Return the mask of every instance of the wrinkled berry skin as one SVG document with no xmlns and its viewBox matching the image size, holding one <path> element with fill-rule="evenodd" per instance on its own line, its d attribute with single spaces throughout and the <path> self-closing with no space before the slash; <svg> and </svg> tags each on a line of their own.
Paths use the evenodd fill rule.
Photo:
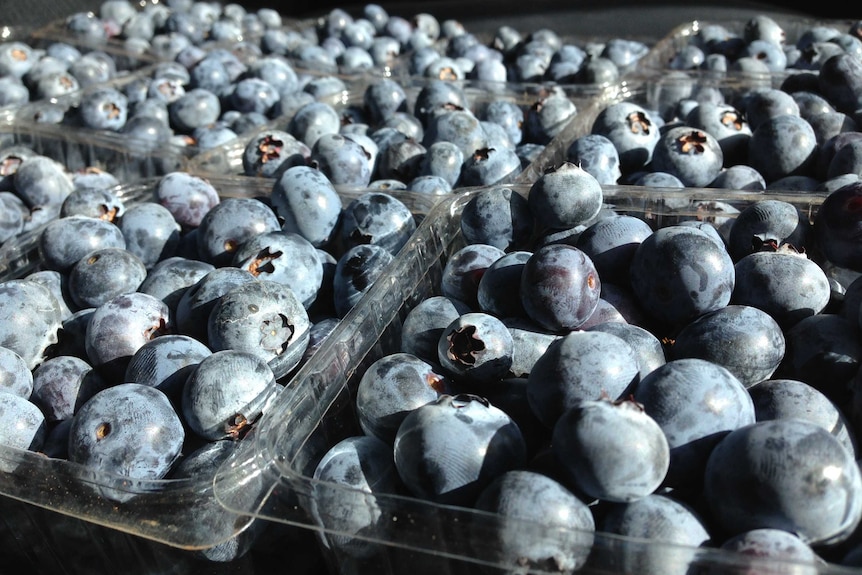
<svg viewBox="0 0 862 575">
<path fill-rule="evenodd" d="M 155 388 L 135 383 L 121 383 L 101 391 L 88 400 L 74 416 L 69 433 L 69 460 L 109 475 L 117 475 L 130 479 L 159 479 L 165 476 L 179 457 L 185 436 L 182 422 L 165 394 Z M 109 486 L 96 486 L 102 496 L 121 502 L 134 498 L 136 493 Z"/>
<path fill-rule="evenodd" d="M 213 352 L 230 349 L 248 352 L 268 362 L 276 379 L 280 379 L 297 365 L 308 344 L 310 323 L 305 307 L 294 292 L 284 284 L 268 280 L 257 280 L 242 283 L 231 289 L 218 300 L 208 318 L 208 336 L 209 346 Z"/>
<path fill-rule="evenodd" d="M 557 420 L 553 430 L 552 448 L 579 490 L 588 495 L 604 501 L 629 502 L 648 496 L 662 484 L 670 464 L 670 448 L 661 428 L 636 402 L 624 400 L 617 403 L 607 399 L 582 401 L 567 411 Z"/>
<path fill-rule="evenodd" d="M 569 573 L 580 568 L 586 563 L 588 552 L 594 541 L 595 521 L 589 507 L 568 489 L 554 479 L 536 472 L 523 470 L 512 470 L 503 474 L 483 490 L 476 502 L 476 509 L 518 521 L 513 523 L 499 522 L 491 532 L 491 542 L 487 530 L 478 525 L 471 541 L 482 545 L 482 552 L 489 543 L 499 550 L 499 562 L 515 570 L 535 566 L 552 573 Z M 541 524 L 544 529 L 553 530 L 560 529 L 559 537 L 531 536 L 530 532 L 524 533 L 524 522 Z"/>
<path fill-rule="evenodd" d="M 480 312 L 470 312 L 462 315 L 449 324 L 442 332 L 438 344 L 438 354 L 439 364 L 454 378 L 465 381 L 465 385 L 474 384 L 491 383 L 502 378 L 508 373 L 513 361 L 514 343 L 511 335 L 505 324 L 494 315 Z"/>
<path fill-rule="evenodd" d="M 609 333 L 594 331 L 573 331 L 549 344 L 546 351 L 536 362 L 528 377 L 527 398 L 532 410 L 548 429 L 552 429 L 561 415 L 581 402 L 597 400 L 605 396 L 615 401 L 629 391 L 637 380 L 639 370 L 637 360 L 630 346 L 622 339 Z"/>
<path fill-rule="evenodd" d="M 777 528 L 798 534 L 803 541 L 810 544 L 832 544 L 845 540 L 858 525 L 862 516 L 862 481 L 858 467 L 852 456 L 832 434 L 814 423 L 797 419 L 787 419 L 760 422 L 737 429 L 726 436 L 718 443 L 709 458 L 706 468 L 704 491 L 708 505 L 718 524 L 729 532 L 736 533 L 757 528 Z"/>
<path fill-rule="evenodd" d="M 537 249 L 525 263 L 521 279 L 521 301 L 528 316 L 544 328 L 554 332 L 563 332 L 576 329 L 589 319 L 597 307 L 601 292 L 601 283 L 594 264 L 584 252 L 573 246 L 565 244 L 550 244 Z"/>
<path fill-rule="evenodd" d="M 630 272 L 631 286 L 636 299 L 649 314 L 662 323 L 670 327 L 683 325 L 703 314 L 723 307 L 729 303 L 735 279 L 733 262 L 725 249 L 704 232 L 694 227 L 670 226 L 656 231 L 642 241 L 633 255 Z"/>
<path fill-rule="evenodd" d="M 445 395 L 411 412 L 403 421 L 398 430 L 394 445 L 395 463 L 400 477 L 409 491 L 418 497 L 438 503 L 461 505 L 472 505 L 479 493 L 501 473 L 523 466 L 526 462 L 526 446 L 519 427 L 503 412 L 478 396 L 461 394 L 455 396 Z"/>
</svg>

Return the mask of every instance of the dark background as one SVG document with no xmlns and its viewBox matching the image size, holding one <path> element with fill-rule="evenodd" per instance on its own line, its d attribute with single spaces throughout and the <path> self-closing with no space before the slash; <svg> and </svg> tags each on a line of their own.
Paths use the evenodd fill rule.
<svg viewBox="0 0 862 575">
<path fill-rule="evenodd" d="M 505 22 L 524 32 L 546 26 L 557 32 L 571 35 L 610 34 L 631 37 L 656 38 L 664 36 L 675 26 L 695 20 L 741 19 L 757 13 L 794 15 L 818 19 L 862 19 L 862 10 L 853 1 L 808 0 L 793 8 L 787 3 L 720 0 L 715 2 L 652 0 L 422 0 L 418 1 L 377 1 L 392 14 L 409 17 L 419 12 L 428 12 L 441 19 L 459 19 L 472 31 L 492 30 Z M 40 25 L 80 10 L 98 11 L 101 0 L 0 0 L 0 25 Z M 344 8 L 354 15 L 360 15 L 364 2 L 347 3 L 334 0 L 248 0 L 238 2 L 250 9 L 266 6 L 277 10 L 286 17 L 301 18 L 319 16 L 336 6 Z"/>
</svg>

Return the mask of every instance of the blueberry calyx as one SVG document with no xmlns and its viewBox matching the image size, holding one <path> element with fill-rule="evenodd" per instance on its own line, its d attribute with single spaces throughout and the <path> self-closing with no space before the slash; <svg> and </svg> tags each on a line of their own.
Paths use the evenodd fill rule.
<svg viewBox="0 0 862 575">
<path fill-rule="evenodd" d="M 466 326 L 455 330 L 448 337 L 449 344 L 448 353 L 449 359 L 468 365 L 474 365 L 476 361 L 476 353 L 485 350 L 485 344 L 480 338 L 476 337 L 476 326 Z"/>
<path fill-rule="evenodd" d="M 627 119 L 630 129 L 632 133 L 637 133 L 650 134 L 652 124 L 650 121 L 642 111 L 635 111 L 630 114 Z"/>
<path fill-rule="evenodd" d="M 261 163 L 266 163 L 270 161 L 279 159 L 280 152 L 284 144 L 284 142 L 271 136 L 267 136 L 258 144 L 258 150 L 261 156 Z"/>
<path fill-rule="evenodd" d="M 290 323 L 287 317 L 282 314 L 278 314 L 276 318 L 264 319 L 261 324 L 261 329 L 262 337 L 260 343 L 262 348 L 269 351 L 273 351 L 277 355 L 282 354 L 287 348 L 289 343 L 292 339 L 295 332 L 295 326 Z"/>
<path fill-rule="evenodd" d="M 262 273 L 272 273 L 276 270 L 271 261 L 282 256 L 282 251 L 270 252 L 269 248 L 264 248 L 251 263 L 248 268 L 249 272 L 257 278 Z"/>
<path fill-rule="evenodd" d="M 743 128 L 744 124 L 739 114 L 734 111 L 725 111 L 721 116 L 720 121 L 722 125 L 726 127 L 733 126 L 733 130 L 734 129 L 738 131 Z"/>
<path fill-rule="evenodd" d="M 681 152 L 687 154 L 702 154 L 706 149 L 705 145 L 707 138 L 703 132 L 698 130 L 693 130 L 681 136 L 678 140 Z"/>
</svg>

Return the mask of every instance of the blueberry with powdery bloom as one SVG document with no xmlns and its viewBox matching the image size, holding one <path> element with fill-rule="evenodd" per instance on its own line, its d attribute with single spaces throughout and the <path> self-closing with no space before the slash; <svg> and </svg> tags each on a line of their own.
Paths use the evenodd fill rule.
<svg viewBox="0 0 862 575">
<path fill-rule="evenodd" d="M 169 210 L 179 224 L 185 229 L 198 227 L 207 212 L 220 202 L 218 191 L 204 178 L 184 171 L 176 171 L 163 175 L 156 185 L 156 197 L 158 202 Z"/>
</svg>

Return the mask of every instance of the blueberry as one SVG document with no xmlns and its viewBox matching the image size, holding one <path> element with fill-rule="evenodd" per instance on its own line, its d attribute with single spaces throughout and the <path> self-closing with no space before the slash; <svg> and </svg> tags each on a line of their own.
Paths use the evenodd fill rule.
<svg viewBox="0 0 862 575">
<path fill-rule="evenodd" d="M 339 132 L 341 121 L 338 113 L 331 105 L 324 102 L 311 102 L 301 106 L 291 118 L 287 130 L 291 134 L 310 149 L 321 135 L 325 133 L 335 134 Z"/>
<path fill-rule="evenodd" d="M 601 208 L 603 197 L 601 186 L 595 177 L 585 170 L 570 162 L 565 162 L 554 170 L 545 172 L 531 185 L 528 203 L 538 226 L 554 229 L 570 228 L 587 222 L 596 216 Z"/>
<path fill-rule="evenodd" d="M 484 272 L 479 282 L 477 294 L 477 302 L 480 310 L 500 318 L 507 318 L 514 317 L 527 318 L 521 301 L 520 292 L 521 275 L 526 262 L 532 254 L 527 251 L 511 251 L 494 261 Z"/>
<path fill-rule="evenodd" d="M 147 275 L 146 267 L 141 259 L 133 253 L 124 249 L 108 247 L 93 251 L 86 255 L 73 266 L 69 273 L 69 292 L 73 301 L 79 308 L 96 307 L 119 295 L 136 291 Z"/>
<path fill-rule="evenodd" d="M 505 519 L 488 531 L 483 524 L 476 524 L 470 541 L 486 553 L 486 545 L 493 549 L 495 563 L 509 566 L 513 569 L 553 566 L 554 570 L 560 572 L 576 571 L 586 564 L 588 552 L 594 541 L 595 521 L 589 507 L 580 499 L 559 482 L 540 473 L 523 470 L 513 470 L 502 474 L 483 490 L 476 501 L 475 508 Z M 526 523 L 542 524 L 542 529 L 559 530 L 559 537 L 534 537 L 531 529 L 530 536 L 525 536 L 524 528 Z"/>
<path fill-rule="evenodd" d="M 576 329 L 588 319 L 596 309 L 601 291 L 601 283 L 596 268 L 588 256 L 578 248 L 565 244 L 550 244 L 537 249 L 526 262 L 521 278 L 521 301 L 528 316 L 543 327 L 553 332 L 561 332 Z"/>
<path fill-rule="evenodd" d="M 195 129 L 216 122 L 221 113 L 221 104 L 218 97 L 211 92 L 200 88 L 192 88 L 174 101 L 169 104 L 169 111 L 172 124 L 177 130 L 188 133 Z"/>
<path fill-rule="evenodd" d="M 114 88 L 106 87 L 83 91 L 78 113 L 85 127 L 98 130 L 110 130 L 117 131 L 121 129 L 127 120 L 128 112 L 128 98 L 121 92 Z"/>
<path fill-rule="evenodd" d="M 677 126 L 665 131 L 654 148 L 651 165 L 654 170 L 666 172 L 677 176 L 684 185 L 694 187 L 704 187 L 714 180 L 720 171 L 724 161 L 722 149 L 715 137 L 705 131 L 685 126 Z"/>
<path fill-rule="evenodd" d="M 284 231 L 298 233 L 316 247 L 323 247 L 330 243 L 339 222 L 342 209 L 342 201 L 331 182 L 323 173 L 308 166 L 294 166 L 284 171 L 273 186 L 269 197 L 276 214 L 284 221 L 282 228 Z"/>
<path fill-rule="evenodd" d="M 740 567 L 744 568 L 749 566 L 753 567 L 757 564 L 773 561 L 788 561 L 798 565 L 800 569 L 804 569 L 803 565 L 808 564 L 811 569 L 823 564 L 823 559 L 819 557 L 811 547 L 794 534 L 782 529 L 766 528 L 760 528 L 742 532 L 727 539 L 721 544 L 720 549 L 731 551 L 738 554 Z"/>
<path fill-rule="evenodd" d="M 627 285 L 629 281 L 629 269 L 633 255 L 639 244 L 653 232 L 650 226 L 643 220 L 633 216 L 623 215 L 614 215 L 609 217 L 600 219 L 586 227 L 578 237 L 576 246 L 586 254 L 592 261 L 600 278 L 605 281 Z"/>
<path fill-rule="evenodd" d="M 394 444 L 395 465 L 404 484 L 415 496 L 438 503 L 471 505 L 484 488 L 500 474 L 522 466 L 526 459 L 526 449 L 523 437 L 517 425 L 502 411 L 477 396 L 471 395 L 443 395 L 409 413 L 399 427 Z"/>
<path fill-rule="evenodd" d="M 146 269 L 151 269 L 159 262 L 176 255 L 180 240 L 181 226 L 169 209 L 160 203 L 152 202 L 146 202 L 128 207 L 118 225 L 126 241 L 125 250 L 139 259 Z"/>
<path fill-rule="evenodd" d="M 514 348 L 514 344 L 511 334 L 505 324 L 499 319 L 491 314 L 480 312 L 471 312 L 460 316 L 443 329 L 438 344 L 438 362 L 454 378 L 475 389 L 477 385 L 490 384 L 507 375 L 512 364 Z"/>
<path fill-rule="evenodd" d="M 106 383 L 86 360 L 72 356 L 54 356 L 44 362 L 34 370 L 32 379 L 33 383 L 33 393 L 30 399 L 42 410 L 48 423 L 55 423 L 72 418 L 79 408 L 94 395 L 106 387 Z"/>
<path fill-rule="evenodd" d="M 245 146 L 242 157 L 244 175 L 274 178 L 278 177 L 283 171 L 294 166 L 305 165 L 311 154 L 311 149 L 304 143 L 298 140 L 289 132 L 275 129 L 262 131 L 251 138 Z"/>
<path fill-rule="evenodd" d="M 47 437 L 47 427 L 45 417 L 37 406 L 23 397 L 10 393 L 0 393 L 0 414 L 7 423 L 0 431 L 0 445 L 10 448 L 34 451 L 40 451 Z M 6 456 L 0 463 L 0 467 L 4 472 L 13 473 L 18 466 L 16 460 Z"/>
<path fill-rule="evenodd" d="M 179 457 L 185 436 L 181 421 L 165 394 L 152 387 L 131 383 L 120 383 L 96 393 L 75 414 L 69 433 L 69 459 L 110 476 L 115 475 L 129 480 L 140 479 L 159 479 L 165 476 Z M 117 482 L 110 486 L 92 486 L 103 496 L 119 502 L 127 501 L 135 496 L 134 492 L 124 489 L 121 483 Z"/>
<path fill-rule="evenodd" d="M 619 337 L 631 346 L 637 360 L 639 371 L 639 378 L 642 379 L 648 374 L 666 362 L 666 358 L 663 344 L 655 335 L 640 326 L 624 322 L 609 321 L 597 324 L 589 328 L 588 331 L 602 331 Z"/>
<path fill-rule="evenodd" d="M 817 148 L 816 134 L 810 124 L 798 115 L 782 114 L 766 120 L 752 132 L 749 142 L 748 163 L 762 174 L 767 183 L 789 175 L 810 175 L 812 170 Z"/>
<path fill-rule="evenodd" d="M 231 267 L 223 268 L 214 268 L 207 272 L 191 286 L 184 290 L 177 303 L 175 321 L 178 331 L 182 334 L 190 336 L 206 344 L 207 338 L 207 318 L 219 299 L 232 288 L 242 283 L 255 281 L 255 277 L 247 270 Z"/>
<path fill-rule="evenodd" d="M 31 369 L 22 357 L 12 349 L 5 347 L 0 347 L 0 390 L 20 396 L 28 400 L 33 392 L 34 383 Z"/>
<path fill-rule="evenodd" d="M 541 144 L 548 144 L 555 137 L 560 134 L 563 130 L 577 114 L 577 107 L 569 98 L 561 95 L 553 95 L 546 98 L 542 98 L 534 102 L 525 113 L 523 129 L 523 137 L 525 141 Z"/>
<path fill-rule="evenodd" d="M 325 530 L 320 536 L 327 548 L 360 558 L 372 555 L 376 550 L 376 546 L 367 540 L 382 540 L 393 526 L 378 499 L 379 495 L 396 493 L 402 487 L 394 464 L 392 448 L 383 441 L 372 436 L 354 436 L 340 441 L 328 449 L 314 469 L 313 476 L 316 481 L 312 490 L 310 512 L 316 524 Z"/>
<path fill-rule="evenodd" d="M 699 485 L 709 453 L 727 433 L 756 421 L 753 402 L 744 385 L 726 368 L 698 357 L 672 360 L 657 368 L 637 383 L 632 398 L 644 406 L 645 411 L 662 427 L 671 449 L 671 459 L 666 484 L 672 486 Z"/>
<path fill-rule="evenodd" d="M 501 149 L 490 147 L 475 150 L 473 154 L 467 157 L 463 164 L 459 185 L 468 186 L 482 186 L 507 183 L 514 179 L 521 171 L 520 160 L 513 149 Z"/>
<path fill-rule="evenodd" d="M 416 222 L 411 211 L 406 204 L 392 194 L 376 191 L 368 191 L 350 201 L 344 208 L 342 215 L 341 230 L 341 238 L 347 248 L 363 245 L 371 245 L 382 247 L 394 256 L 407 241 L 416 228 Z"/>
<path fill-rule="evenodd" d="M 423 300 L 410 310 L 404 320 L 401 332 L 400 351 L 411 354 L 427 362 L 438 362 L 437 346 L 443 330 L 462 314 L 466 313 L 471 310 L 463 301 L 442 296 L 432 296 Z"/>
<path fill-rule="evenodd" d="M 460 228 L 467 242 L 473 244 L 487 244 L 504 251 L 519 250 L 526 247 L 531 236 L 534 225 L 532 213 L 526 199 L 509 187 L 494 187 L 469 199 L 461 211 Z"/>
<path fill-rule="evenodd" d="M 621 338 L 609 333 L 594 331 L 572 331 L 551 343 L 544 354 L 537 360 L 528 377 L 527 398 L 533 411 L 548 429 L 552 429 L 564 412 L 583 401 L 591 401 L 606 397 L 616 400 L 631 390 L 638 377 L 639 369 L 636 356 L 630 345 Z"/>
<path fill-rule="evenodd" d="M 619 153 L 610 139 L 600 134 L 585 134 L 574 139 L 567 149 L 566 155 L 567 161 L 577 165 L 595 177 L 598 182 L 603 185 L 612 185 L 617 183 L 621 176 Z"/>
<path fill-rule="evenodd" d="M 356 406 L 359 423 L 366 435 L 373 436 L 391 445 L 394 441 L 399 426 L 408 413 L 442 395 L 451 393 L 451 384 L 445 376 L 438 373 L 433 365 L 409 353 L 397 352 L 382 357 L 374 362 L 365 372 L 360 380 L 356 395 Z"/>
<path fill-rule="evenodd" d="M 217 266 L 229 264 L 238 248 L 252 237 L 267 232 L 280 230 L 281 226 L 271 207 L 256 199 L 248 197 L 230 197 L 222 200 L 205 213 L 198 227 L 197 244 L 202 260 Z"/>
<path fill-rule="evenodd" d="M 695 228 L 676 226 L 670 226 L 656 231 L 641 242 L 633 256 L 630 272 L 631 285 L 636 299 L 649 314 L 660 322 L 678 327 L 705 313 L 721 308 L 729 303 L 735 280 L 733 263 L 726 251 L 704 232 Z M 656 274 L 654 270 L 663 270 L 662 274 Z"/>
<path fill-rule="evenodd" d="M 654 120 L 650 112 L 641 106 L 632 102 L 620 102 L 609 105 L 601 110 L 591 126 L 591 133 L 603 135 L 611 140 L 617 149 L 619 154 L 621 171 L 625 174 L 641 169 L 651 161 L 654 149 L 660 138 L 659 127 Z"/>
<path fill-rule="evenodd" d="M 277 384 L 273 373 L 265 359 L 254 353 L 233 349 L 228 349 L 214 352 L 202 358 L 192 370 L 182 389 L 182 412 L 190 428 L 198 435 L 212 441 L 223 439 L 236 439 L 245 435 L 265 410 L 275 396 Z"/>
<path fill-rule="evenodd" d="M 499 248 L 492 245 L 471 243 L 465 246 L 451 255 L 444 265 L 440 284 L 441 294 L 463 302 L 473 309 L 478 308 L 478 287 L 485 270 L 505 253 Z"/>
<path fill-rule="evenodd" d="M 20 356 L 29 368 L 33 369 L 46 359 L 49 347 L 57 342 L 62 319 L 60 306 L 50 289 L 39 283 L 23 279 L 13 279 L 0 283 L 0 317 L 4 318 L 0 335 L 0 347 L 7 348 Z"/>
<path fill-rule="evenodd" d="M 745 164 L 736 164 L 721 170 L 707 187 L 713 188 L 739 190 L 765 190 L 767 187 L 766 182 L 761 174 L 754 168 Z"/>
<path fill-rule="evenodd" d="M 635 401 L 625 400 L 616 403 L 609 399 L 583 400 L 563 413 L 554 426 L 552 445 L 559 461 L 568 471 L 575 485 L 585 494 L 604 501 L 629 502 L 648 496 L 662 484 L 670 464 L 670 448 L 661 427 Z M 635 443 L 630 437 L 639 437 Z"/>
<path fill-rule="evenodd" d="M 176 406 L 180 405 L 181 393 L 190 374 L 201 361 L 212 353 L 206 345 L 188 335 L 168 334 L 149 340 L 134 353 L 126 367 L 125 381 L 154 387 L 165 393 Z"/>
<path fill-rule="evenodd" d="M 394 258 L 391 252 L 381 246 L 373 244 L 361 244 L 350 248 L 338 258 L 333 279 L 333 294 L 335 311 L 338 317 L 343 318 L 359 301 L 362 297 L 381 276 Z"/>
<path fill-rule="evenodd" d="M 367 185 L 371 179 L 371 170 L 365 150 L 355 141 L 339 134 L 327 133 L 320 135 L 312 146 L 309 161 L 321 171 L 335 185 L 342 185 L 361 188 Z"/>
<path fill-rule="evenodd" d="M 274 281 L 257 279 L 239 284 L 228 291 L 217 301 L 208 318 L 207 328 L 209 346 L 213 351 L 230 350 L 248 352 L 266 361 L 277 379 L 282 378 L 297 365 L 308 343 L 310 323 L 306 310 L 294 292 L 285 285 Z"/>
<path fill-rule="evenodd" d="M 732 533 L 761 528 L 775 528 L 796 533 L 804 542 L 815 545 L 840 542 L 850 536 L 862 517 L 862 481 L 852 453 L 848 452 L 834 436 L 817 424 L 797 419 L 780 419 L 749 424 L 731 432 L 718 443 L 709 458 L 706 468 L 704 492 L 710 510 L 719 526 Z M 746 496 L 742 484 L 755 488 L 760 496 L 753 500 Z"/>
</svg>

